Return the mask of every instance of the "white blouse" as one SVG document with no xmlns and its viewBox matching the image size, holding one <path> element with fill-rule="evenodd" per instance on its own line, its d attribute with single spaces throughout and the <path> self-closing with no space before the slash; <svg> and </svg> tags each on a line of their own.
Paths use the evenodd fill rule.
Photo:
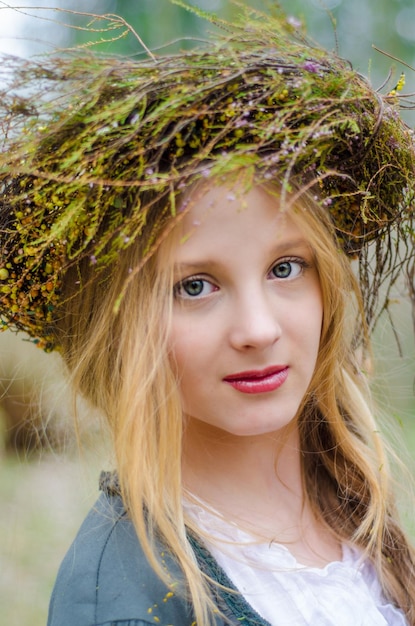
<svg viewBox="0 0 415 626">
<path fill-rule="evenodd" d="M 186 501 L 184 505 L 186 511 L 200 529 L 206 546 L 237 589 L 241 592 L 253 609 L 273 626 L 407 626 L 407 622 L 402 612 L 385 600 L 374 568 L 368 560 L 364 560 L 358 550 L 343 545 L 343 557 L 341 561 L 332 562 L 321 568 L 301 565 L 283 544 L 271 543 L 257 543 L 253 537 L 235 525 L 203 507 Z M 206 541 L 205 534 L 211 538 Z"/>
</svg>

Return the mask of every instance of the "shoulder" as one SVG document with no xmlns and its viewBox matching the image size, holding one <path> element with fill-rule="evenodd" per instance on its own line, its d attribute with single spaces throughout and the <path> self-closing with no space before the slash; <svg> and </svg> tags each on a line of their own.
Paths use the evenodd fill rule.
<svg viewBox="0 0 415 626">
<path fill-rule="evenodd" d="M 51 599 L 48 626 L 92 626 L 127 623 L 131 626 L 139 626 L 157 623 L 178 626 L 190 626 L 192 620 L 190 608 L 185 601 L 162 582 L 153 571 L 144 554 L 132 524 L 126 514 L 121 500 L 118 496 L 102 494 L 88 515 L 80 529 L 60 568 Z M 160 546 L 160 552 L 173 583 L 182 581 L 179 568 Z"/>
</svg>

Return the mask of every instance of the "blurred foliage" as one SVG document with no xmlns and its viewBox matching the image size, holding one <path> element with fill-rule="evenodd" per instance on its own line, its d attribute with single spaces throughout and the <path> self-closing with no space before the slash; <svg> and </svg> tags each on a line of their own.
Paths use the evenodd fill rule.
<svg viewBox="0 0 415 626">
<path fill-rule="evenodd" d="M 415 65 L 415 7 L 412 0 L 279 0 L 247 0 L 247 4 L 258 10 L 269 11 L 283 10 L 287 17 L 305 29 L 312 39 L 330 50 L 335 50 L 341 56 L 351 61 L 354 67 L 370 78 L 374 87 L 381 87 L 387 80 L 389 88 L 393 88 L 403 70 L 406 75 L 406 94 L 415 93 L 415 70 L 410 69 Z M 82 11 L 90 11 L 102 15 L 109 13 L 119 15 L 132 26 L 146 46 L 152 50 L 175 52 L 191 47 L 216 29 L 212 24 L 168 0 L 102 0 L 82 7 Z M 238 0 L 193 0 L 192 5 L 207 13 L 230 20 L 239 11 Z M 131 55 L 144 53 L 137 38 L 131 35 L 110 44 L 104 44 L 99 48 L 104 52 Z M 83 44 L 94 39 L 94 35 L 83 30 L 73 30 L 74 43 Z M 72 24 L 85 25 L 85 18 L 72 15 Z M 415 112 L 404 112 L 405 119 L 410 123 L 415 123 Z M 61 0 L 61 6 L 67 8 L 69 0 Z M 101 39 L 97 32 L 96 40 Z M 78 9 L 79 3 L 73 3 Z"/>
<path fill-rule="evenodd" d="M 391 68 L 399 75 L 403 68 L 401 64 L 374 50 L 373 45 L 412 66 L 415 62 L 415 8 L 412 0 L 280 0 L 279 4 L 273 0 L 248 0 L 247 4 L 255 8 L 266 11 L 277 11 L 279 5 L 288 16 L 304 23 L 311 37 L 329 49 L 337 49 L 340 55 L 348 59 L 364 74 L 373 74 L 374 82 L 383 81 Z M 212 30 L 211 26 L 192 13 L 166 0 L 102 0 L 92 8 L 99 14 L 111 13 L 119 15 L 131 24 L 149 48 L 154 49 L 168 42 L 187 37 L 185 41 L 174 44 L 177 50 L 191 46 L 194 40 L 205 37 L 207 30 Z M 230 0 L 193 0 L 193 5 L 204 11 L 229 19 L 239 11 L 237 2 Z M 139 48 L 137 41 L 130 37 L 119 41 L 110 49 L 124 54 L 136 54 Z M 415 74 L 408 70 L 408 85 L 415 92 Z M 88 34 L 78 31 L 76 39 L 80 43 L 88 38 Z"/>
</svg>

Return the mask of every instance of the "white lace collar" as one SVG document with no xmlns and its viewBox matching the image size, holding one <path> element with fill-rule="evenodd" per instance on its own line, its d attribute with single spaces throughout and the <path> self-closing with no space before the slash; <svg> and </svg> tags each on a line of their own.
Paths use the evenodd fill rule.
<svg viewBox="0 0 415 626">
<path fill-rule="evenodd" d="M 344 545 L 342 560 L 332 562 L 323 567 L 305 567 L 298 562 L 286 546 L 276 543 L 259 543 L 250 535 L 200 503 L 185 501 L 184 506 L 186 511 L 200 530 L 205 544 L 226 574 L 256 612 L 274 626 L 288 625 L 293 626 L 370 626 L 408 626 L 401 611 L 385 600 L 375 571 L 371 563 L 363 558 L 357 549 Z"/>
</svg>

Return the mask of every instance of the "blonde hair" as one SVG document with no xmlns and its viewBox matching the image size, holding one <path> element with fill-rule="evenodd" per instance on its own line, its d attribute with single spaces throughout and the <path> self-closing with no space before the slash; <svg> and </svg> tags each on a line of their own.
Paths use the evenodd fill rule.
<svg viewBox="0 0 415 626">
<path fill-rule="evenodd" d="M 168 360 L 167 333 L 173 285 L 170 271 L 160 271 L 159 257 L 152 254 L 144 264 L 141 259 L 145 253 L 138 243 L 122 253 L 117 263 L 94 279 L 90 278 L 90 264 L 69 272 L 66 277 L 66 291 L 58 328 L 63 356 L 70 374 L 74 392 L 82 395 L 103 413 L 110 427 L 116 460 L 116 466 L 123 502 L 133 522 L 140 542 L 155 572 L 175 591 L 191 598 L 198 624 L 210 624 L 211 614 L 215 608 L 188 541 L 182 508 L 181 469 L 182 411 L 178 388 Z M 162 564 L 162 557 L 156 548 L 159 538 L 177 559 L 183 571 L 186 586 L 171 579 Z M 142 265 L 136 279 L 130 280 L 117 314 L 114 309 L 132 269 Z M 85 282 L 80 299 L 73 295 L 71 287 L 82 276 Z"/>
<path fill-rule="evenodd" d="M 205 626 L 213 622 L 214 603 L 209 592 L 209 582 L 199 568 L 187 538 L 182 503 L 181 454 L 183 422 L 180 396 L 168 357 L 167 338 L 174 283 L 168 266 L 155 255 L 142 262 L 144 252 L 137 243 L 121 254 L 116 264 L 92 280 L 90 265 L 69 272 L 66 278 L 66 302 L 62 311 L 59 340 L 76 389 L 105 414 L 111 428 L 123 500 L 136 529 L 139 540 L 156 573 L 170 585 L 174 582 L 163 568 L 161 555 L 157 554 L 156 537 L 160 538 L 182 568 L 185 584 L 180 590 L 191 599 L 198 626 Z M 367 400 L 364 378 L 354 356 L 356 336 L 347 320 L 347 307 L 352 293 L 360 329 L 365 326 L 358 285 L 347 258 L 336 243 L 336 236 L 327 211 L 309 196 L 304 196 L 289 209 L 293 217 L 304 230 L 314 251 L 322 289 L 324 316 L 319 354 L 314 375 L 298 416 L 305 493 L 314 511 L 332 530 L 341 541 L 350 542 L 364 549 L 375 565 L 387 597 L 402 608 L 411 624 L 415 622 L 414 554 L 398 520 L 389 484 L 389 473 L 383 444 Z M 116 315 L 114 310 L 131 269 L 140 264 L 140 271 L 128 284 Z M 80 275 L 85 282 L 80 298 L 72 296 L 70 285 Z M 367 350 L 368 342 L 363 333 L 360 339 Z"/>
<path fill-rule="evenodd" d="M 341 540 L 359 546 L 374 563 L 386 596 L 404 611 L 410 624 L 415 623 L 415 553 L 399 521 L 391 486 L 387 449 L 373 414 L 367 378 L 362 370 L 366 357 L 370 356 L 370 347 L 366 329 L 364 309 L 358 283 L 349 260 L 336 244 L 335 232 L 327 211 L 307 196 L 301 196 L 302 213 L 292 211 L 293 216 L 304 230 L 314 251 L 322 290 L 324 315 L 319 354 L 314 374 L 298 420 L 303 458 L 304 492 L 315 512 Z M 356 323 L 350 325 L 350 315 Z"/>
</svg>

